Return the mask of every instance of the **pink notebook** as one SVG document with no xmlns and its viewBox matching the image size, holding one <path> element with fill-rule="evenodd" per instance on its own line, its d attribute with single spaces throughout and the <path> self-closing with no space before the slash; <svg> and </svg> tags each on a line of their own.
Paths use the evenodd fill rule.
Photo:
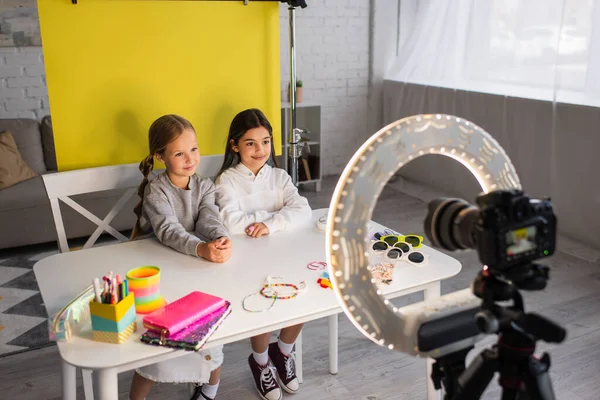
<svg viewBox="0 0 600 400">
<path fill-rule="evenodd" d="M 188 327 L 168 337 L 164 337 L 159 333 L 149 330 L 144 333 L 140 338 L 143 343 L 180 349 L 191 351 L 195 351 L 199 350 L 219 327 L 231 312 L 231 306 L 227 301 L 225 306 L 195 322 Z"/>
<path fill-rule="evenodd" d="M 199 320 L 208 315 L 223 307 L 227 302 L 223 299 L 203 292 L 195 291 L 144 317 L 143 322 L 144 326 L 148 329 L 162 334 L 168 337 L 190 326 Z"/>
</svg>

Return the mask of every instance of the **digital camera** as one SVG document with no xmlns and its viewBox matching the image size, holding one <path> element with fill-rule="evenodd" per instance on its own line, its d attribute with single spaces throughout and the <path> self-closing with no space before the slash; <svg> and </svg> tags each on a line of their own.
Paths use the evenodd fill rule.
<svg viewBox="0 0 600 400">
<path fill-rule="evenodd" d="M 555 251 L 557 222 L 550 199 L 531 199 L 520 190 L 499 190 L 480 195 L 476 200 L 477 206 L 472 205 L 464 200 L 455 198 L 439 198 L 429 202 L 427 215 L 424 225 L 426 234 L 434 246 L 450 250 L 466 249 L 468 248 L 477 250 L 481 262 L 493 271 L 502 272 L 521 264 L 526 264 L 538 259 L 552 255 Z"/>
</svg>

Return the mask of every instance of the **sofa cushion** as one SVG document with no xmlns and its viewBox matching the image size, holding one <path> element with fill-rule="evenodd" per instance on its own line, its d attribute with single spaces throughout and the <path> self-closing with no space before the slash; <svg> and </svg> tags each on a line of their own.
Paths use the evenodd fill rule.
<svg viewBox="0 0 600 400">
<path fill-rule="evenodd" d="M 42 118 L 40 124 L 41 138 L 42 142 L 44 158 L 45 164 L 48 171 L 54 171 L 58 170 L 57 165 L 55 150 L 55 146 L 53 133 L 51 116 L 47 115 Z"/>
<path fill-rule="evenodd" d="M 33 178 L 17 184 L 5 189 L 0 190 L 0 211 L 5 211 L 21 209 L 43 205 L 49 205 L 49 201 L 46 192 L 41 176 L 37 176 Z"/>
<path fill-rule="evenodd" d="M 12 134 L 7 131 L 3 132 L 0 132 L 0 189 L 4 189 L 32 178 L 37 175 L 22 159 Z"/>
<path fill-rule="evenodd" d="M 21 118 L 22 119 L 0 119 L 0 132 L 5 131 L 10 131 L 13 135 L 19 151 L 24 161 L 30 166 L 32 170 L 39 174 L 46 171 L 39 124 L 37 120 Z"/>
</svg>

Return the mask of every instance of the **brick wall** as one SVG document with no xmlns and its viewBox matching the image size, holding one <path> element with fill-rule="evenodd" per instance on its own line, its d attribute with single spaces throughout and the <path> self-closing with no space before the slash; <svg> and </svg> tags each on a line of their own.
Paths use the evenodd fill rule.
<svg viewBox="0 0 600 400">
<path fill-rule="evenodd" d="M 329 0 L 320 2 L 309 1 L 306 9 L 296 8 L 296 60 L 297 78 L 302 80 L 304 85 L 303 93 L 305 103 L 321 104 L 322 120 L 322 140 L 327 155 L 322 163 L 324 175 L 336 174 L 341 172 L 350 158 L 365 140 L 375 132 L 367 132 L 367 114 L 369 83 L 369 39 L 370 9 L 369 0 Z M 287 88 L 290 80 L 289 65 L 288 6 L 282 3 L 280 7 L 281 47 L 281 79 L 282 99 L 287 99 Z"/>
<path fill-rule="evenodd" d="M 40 119 L 45 115 L 49 114 L 49 106 L 42 52 L 42 47 L 0 47 L 0 118 L 18 118 L 23 117 Z"/>
</svg>

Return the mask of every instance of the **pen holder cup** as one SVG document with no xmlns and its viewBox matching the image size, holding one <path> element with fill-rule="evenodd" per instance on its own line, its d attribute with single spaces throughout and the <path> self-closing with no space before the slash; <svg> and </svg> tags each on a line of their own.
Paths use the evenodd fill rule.
<svg viewBox="0 0 600 400">
<path fill-rule="evenodd" d="M 93 298 L 90 303 L 90 310 L 92 326 L 92 338 L 96 341 L 118 344 L 123 343 L 137 328 L 135 307 L 134 306 L 134 294 L 131 293 L 117 304 L 109 304 L 97 303 Z"/>
<path fill-rule="evenodd" d="M 155 266 L 141 266 L 128 271 L 126 275 L 128 283 L 128 289 L 135 294 L 135 306 L 137 314 L 148 314 L 166 305 L 166 302 L 160 293 L 160 280 L 161 276 L 159 267 Z"/>
</svg>

